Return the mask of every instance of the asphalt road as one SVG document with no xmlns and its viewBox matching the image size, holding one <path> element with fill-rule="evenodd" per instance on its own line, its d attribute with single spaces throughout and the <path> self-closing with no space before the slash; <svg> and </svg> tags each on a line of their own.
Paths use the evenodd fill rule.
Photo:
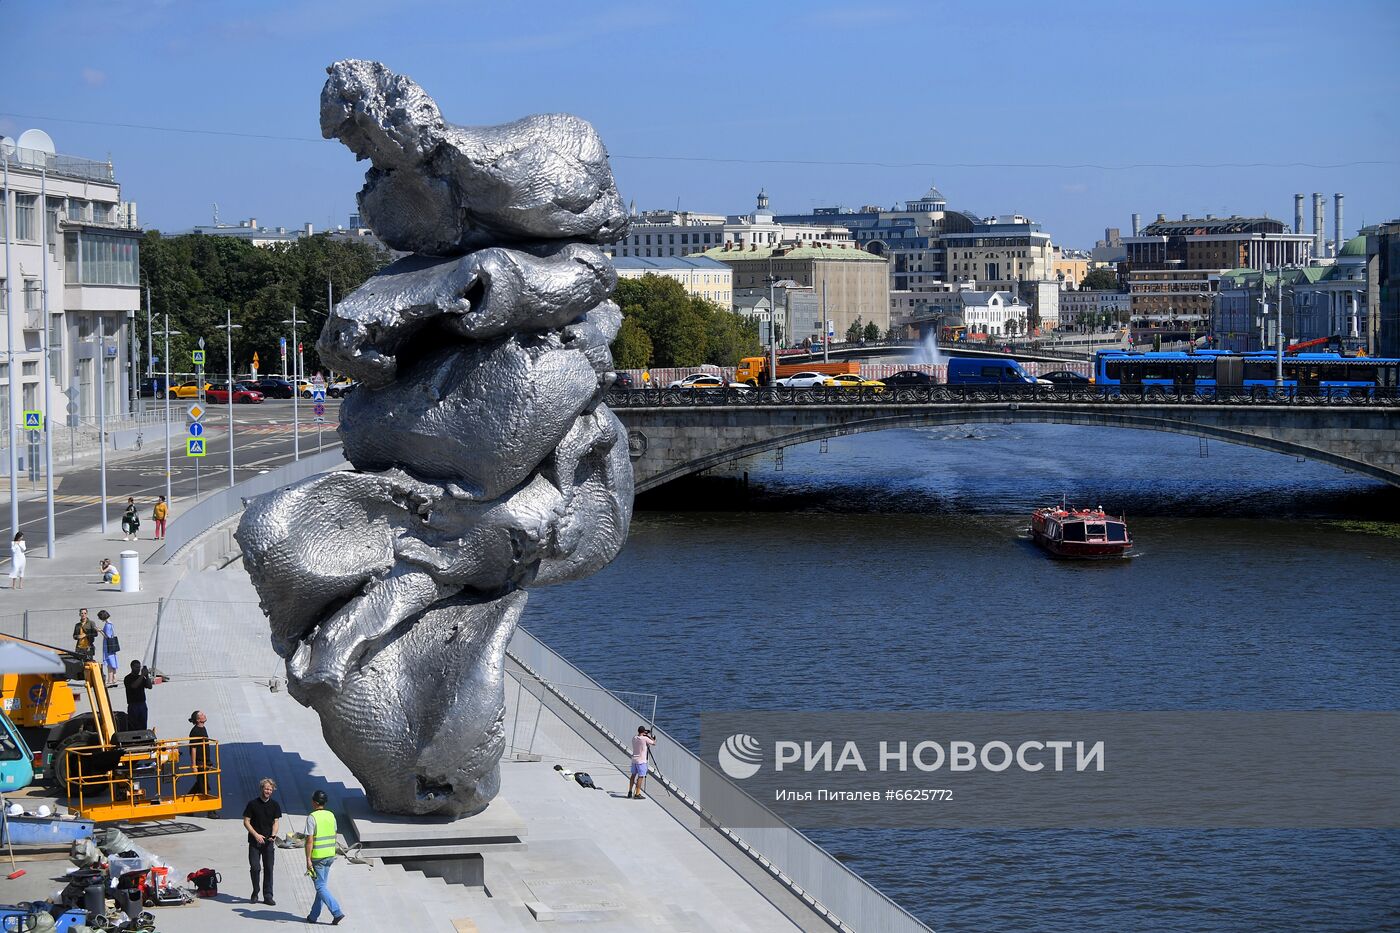
<svg viewBox="0 0 1400 933">
<path fill-rule="evenodd" d="M 239 405 L 234 407 L 235 483 L 292 460 L 293 456 L 292 401 L 270 400 L 257 405 Z M 124 451 L 109 455 L 106 476 L 109 527 L 116 531 L 128 496 L 136 498 L 142 521 L 141 535 L 152 534 L 151 508 L 156 497 L 165 493 L 165 454 L 164 431 L 160 426 L 147 431 L 142 450 L 134 456 Z M 196 458 L 185 457 L 185 422 L 171 423 L 171 487 L 175 502 L 193 499 L 197 485 L 201 495 L 228 485 L 227 406 L 213 404 L 202 420 L 211 429 L 205 434 L 207 455 L 196 463 Z M 55 530 L 57 538 L 92 527 L 100 521 L 100 474 L 95 455 L 88 465 L 55 477 Z M 39 553 L 48 543 L 42 480 L 33 486 L 23 477 L 20 484 L 20 524 L 32 553 Z M 300 454 L 305 455 L 318 451 L 318 439 L 311 402 L 300 402 Z M 328 399 L 320 440 L 321 450 L 340 445 L 336 430 L 340 401 Z M 8 478 L 0 479 L 8 499 Z M 62 460 L 56 448 L 55 459 Z"/>
</svg>

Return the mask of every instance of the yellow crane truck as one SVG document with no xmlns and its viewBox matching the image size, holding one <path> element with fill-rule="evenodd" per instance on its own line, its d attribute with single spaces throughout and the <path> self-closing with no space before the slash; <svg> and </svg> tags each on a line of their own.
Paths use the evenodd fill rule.
<svg viewBox="0 0 1400 933">
<path fill-rule="evenodd" d="M 208 739 L 159 739 L 152 730 L 127 730 L 126 713 L 113 709 L 100 662 L 74 652 L 0 633 L 0 638 L 55 653 L 65 664 L 64 674 L 0 674 L 0 706 L 22 733 L 36 734 L 31 747 L 43 749 L 44 778 L 71 801 L 70 807 L 85 818 L 102 821 L 155 819 L 218 810 L 222 805 L 218 743 Z M 79 688 L 86 693 L 88 712 L 78 712 Z"/>
</svg>

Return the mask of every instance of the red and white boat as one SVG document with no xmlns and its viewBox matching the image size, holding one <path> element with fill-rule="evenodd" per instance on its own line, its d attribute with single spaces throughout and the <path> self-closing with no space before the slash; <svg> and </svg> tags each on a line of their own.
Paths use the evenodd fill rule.
<svg viewBox="0 0 1400 933">
<path fill-rule="evenodd" d="M 1133 540 L 1123 518 L 1108 515 L 1101 508 L 1087 509 L 1072 509 L 1063 505 L 1036 509 L 1032 514 L 1030 531 L 1035 543 L 1056 557 L 1085 559 L 1121 557 L 1133 546 Z"/>
</svg>

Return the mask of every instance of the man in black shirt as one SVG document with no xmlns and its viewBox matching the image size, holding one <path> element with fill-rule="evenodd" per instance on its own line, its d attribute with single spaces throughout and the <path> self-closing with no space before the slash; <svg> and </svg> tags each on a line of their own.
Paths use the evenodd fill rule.
<svg viewBox="0 0 1400 933">
<path fill-rule="evenodd" d="M 139 660 L 132 660 L 131 671 L 124 679 L 127 705 L 127 730 L 144 730 L 148 728 L 148 710 L 146 698 L 146 691 L 154 686 L 149 669 L 145 668 Z"/>
<path fill-rule="evenodd" d="M 270 906 L 276 904 L 273 896 L 275 845 L 278 823 L 283 814 L 279 804 L 271 798 L 276 787 L 275 782 L 269 778 L 263 778 L 259 783 L 259 796 L 249 801 L 243 814 L 243 823 L 248 832 L 248 850 L 252 889 L 251 903 L 259 899 L 260 890 L 265 895 L 264 903 Z"/>
</svg>

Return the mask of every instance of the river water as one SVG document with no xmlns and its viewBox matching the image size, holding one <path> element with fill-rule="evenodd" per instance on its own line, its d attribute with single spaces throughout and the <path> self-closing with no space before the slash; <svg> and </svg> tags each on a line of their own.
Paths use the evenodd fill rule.
<svg viewBox="0 0 1400 933">
<path fill-rule="evenodd" d="M 721 479 L 641 502 L 627 546 L 613 565 L 583 582 L 532 591 L 524 624 L 609 688 L 657 693 L 659 725 L 695 749 L 702 711 L 754 709 L 933 710 L 1138 710 L 1395 709 L 1400 689 L 1400 491 L 1324 465 L 1177 435 L 1049 425 L 981 425 L 881 432 L 788 449 L 779 471 L 772 455 L 748 461 L 749 495 Z M 1400 831 L 1083 831 L 812 830 L 812 837 L 936 930 L 1272 931 L 1400 929 Z M 1062 496 L 1126 513 L 1138 546 L 1131 561 L 1085 564 L 1049 561 L 1023 538 L 1029 510 Z"/>
</svg>

